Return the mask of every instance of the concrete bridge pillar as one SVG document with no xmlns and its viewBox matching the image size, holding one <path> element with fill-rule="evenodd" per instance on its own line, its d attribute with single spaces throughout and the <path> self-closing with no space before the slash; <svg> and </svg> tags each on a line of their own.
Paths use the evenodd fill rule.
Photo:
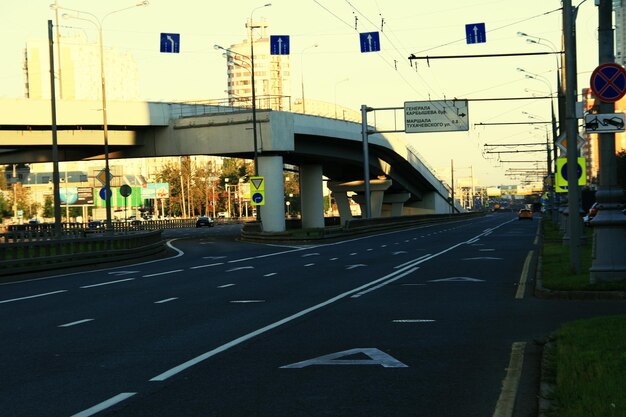
<svg viewBox="0 0 626 417">
<path fill-rule="evenodd" d="M 364 192 L 364 181 L 360 180 L 342 183 L 329 182 L 328 187 L 334 194 L 340 212 L 341 224 L 343 224 L 348 220 L 352 219 L 347 194 L 348 191 L 359 192 Z M 383 200 L 384 200 L 384 193 L 392 184 L 392 180 L 382 179 L 370 180 L 370 185 L 372 218 L 381 217 Z M 351 197 L 361 205 L 362 213 L 364 210 L 364 196 L 360 195 Z"/>
<path fill-rule="evenodd" d="M 410 193 L 407 192 L 403 193 L 385 194 L 383 202 L 385 204 L 391 204 L 391 216 L 394 217 L 402 216 L 403 214 L 404 203 L 410 198 Z"/>
<path fill-rule="evenodd" d="M 323 177 L 322 165 L 300 165 L 300 175 L 302 215 L 302 228 L 324 228 L 324 222 Z"/>
<path fill-rule="evenodd" d="M 258 156 L 258 171 L 260 176 L 264 177 L 265 187 L 264 185 L 265 201 L 265 205 L 259 206 L 261 216 L 262 230 L 266 232 L 284 232 L 286 229 L 284 210 L 284 194 L 283 161 L 282 156 Z"/>
</svg>

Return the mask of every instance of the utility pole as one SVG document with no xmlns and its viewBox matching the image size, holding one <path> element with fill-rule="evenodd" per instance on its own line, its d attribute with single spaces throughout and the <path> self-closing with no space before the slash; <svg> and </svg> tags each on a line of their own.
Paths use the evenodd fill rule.
<svg viewBox="0 0 626 417">
<path fill-rule="evenodd" d="M 599 188 L 596 194 L 596 200 L 599 206 L 598 213 L 590 224 L 593 228 L 594 249 L 590 277 L 590 283 L 603 282 L 626 280 L 626 262 L 624 258 L 624 249 L 626 245 L 626 217 L 621 213 L 624 208 L 625 198 L 624 190 L 619 187 L 617 181 L 617 170 L 615 150 L 615 133 L 603 133 L 598 135 L 599 161 Z M 612 0 L 599 0 L 598 6 L 599 30 L 598 36 L 599 48 L 599 64 L 614 63 L 614 38 L 612 22 Z M 614 103 L 606 103 L 599 100 L 599 114 L 615 113 Z"/>
<path fill-rule="evenodd" d="M 62 232 L 61 217 L 60 185 L 59 162 L 57 126 L 56 109 L 56 101 L 54 73 L 54 59 L 53 48 L 52 25 L 52 21 L 48 20 L 48 27 L 49 52 L 50 64 L 50 75 L 51 97 L 51 121 L 52 143 L 53 181 L 53 193 L 54 215 L 54 231 L 57 238 L 61 236 Z M 58 26 L 57 31 L 58 34 Z"/>
<path fill-rule="evenodd" d="M 580 248 L 582 223 L 579 215 L 580 205 L 580 194 L 577 171 L 578 165 L 578 151 L 577 147 L 578 123 L 575 110 L 577 94 L 576 87 L 576 51 L 574 13 L 571 0 L 563 0 L 563 19 L 565 66 L 565 129 L 567 141 L 567 165 L 568 187 L 568 207 L 569 215 L 568 228 L 569 232 L 570 264 L 572 272 L 578 274 L 581 270 Z"/>
</svg>

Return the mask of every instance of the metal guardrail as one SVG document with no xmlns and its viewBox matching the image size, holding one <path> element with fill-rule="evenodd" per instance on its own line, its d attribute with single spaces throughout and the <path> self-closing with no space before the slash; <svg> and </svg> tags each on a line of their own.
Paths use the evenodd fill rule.
<svg viewBox="0 0 626 417">
<path fill-rule="evenodd" d="M 487 212 L 472 212 L 468 213 L 442 214 L 417 215 L 394 217 L 385 217 L 369 219 L 354 219 L 346 222 L 343 226 L 328 224 L 323 228 L 301 229 L 289 229 L 284 232 L 262 232 L 260 224 L 252 222 L 245 224 L 241 234 L 242 240 L 267 242 L 272 241 L 278 242 L 285 241 L 305 241 L 331 239 L 375 232 L 383 230 L 389 230 L 461 220 L 485 215 Z"/>
<path fill-rule="evenodd" d="M 0 276 L 12 275 L 23 272 L 33 272 L 55 268 L 62 268 L 92 264 L 106 260 L 122 260 L 155 254 L 165 250 L 164 242 L 161 236 L 163 231 L 138 232 L 125 234 L 95 234 L 86 237 L 72 238 L 65 237 L 54 239 L 39 239 L 18 241 L 0 244 Z"/>
</svg>

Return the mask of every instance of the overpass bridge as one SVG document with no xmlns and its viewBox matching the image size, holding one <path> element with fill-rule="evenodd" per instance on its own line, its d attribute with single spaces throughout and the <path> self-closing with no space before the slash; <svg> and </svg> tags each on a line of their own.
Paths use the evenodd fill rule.
<svg viewBox="0 0 626 417">
<path fill-rule="evenodd" d="M 303 227 L 323 227 L 323 181 L 325 176 L 338 204 L 342 223 L 351 218 L 347 192 L 357 192 L 356 202 L 363 203 L 364 186 L 361 124 L 353 122 L 311 115 L 259 109 L 257 113 L 258 141 L 258 173 L 265 178 L 266 205 L 261 207 L 263 231 L 280 232 L 285 230 L 283 168 L 285 164 L 298 166 L 300 171 Z M 252 159 L 254 155 L 251 109 L 235 107 L 177 103 L 109 101 L 107 107 L 110 159 L 198 155 L 211 155 Z M 393 135 L 374 133 L 369 136 L 369 162 L 372 217 L 391 215 L 450 212 L 449 191 L 420 158 L 415 150 L 404 141 Z M 52 160 L 51 112 L 50 100 L 0 99 L 0 164 L 48 162 Z M 57 101 L 57 133 L 60 161 L 93 160 L 104 159 L 101 102 L 92 101 L 62 101 Z"/>
</svg>

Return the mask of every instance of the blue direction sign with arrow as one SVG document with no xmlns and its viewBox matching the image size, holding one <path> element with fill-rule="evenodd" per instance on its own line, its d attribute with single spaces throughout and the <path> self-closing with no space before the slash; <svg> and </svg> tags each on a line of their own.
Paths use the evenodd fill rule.
<svg viewBox="0 0 626 417">
<path fill-rule="evenodd" d="M 180 53 L 180 34 L 172 33 L 160 33 L 160 53 Z"/>
<path fill-rule="evenodd" d="M 376 52 L 380 51 L 380 39 L 379 32 L 367 32 L 365 33 L 360 33 L 360 47 L 362 53 L 371 52 Z"/>
<path fill-rule="evenodd" d="M 466 24 L 465 28 L 466 32 L 466 44 L 486 43 L 486 32 L 485 23 L 476 23 L 474 24 Z"/>
<path fill-rule="evenodd" d="M 621 65 L 613 63 L 607 63 L 599 66 L 592 73 L 590 81 L 590 86 L 593 92 L 598 99 L 604 102 L 615 102 L 622 98 L 626 93 L 626 72 Z"/>
<path fill-rule="evenodd" d="M 270 35 L 270 55 L 289 55 L 290 51 L 290 43 L 288 35 Z"/>
</svg>

